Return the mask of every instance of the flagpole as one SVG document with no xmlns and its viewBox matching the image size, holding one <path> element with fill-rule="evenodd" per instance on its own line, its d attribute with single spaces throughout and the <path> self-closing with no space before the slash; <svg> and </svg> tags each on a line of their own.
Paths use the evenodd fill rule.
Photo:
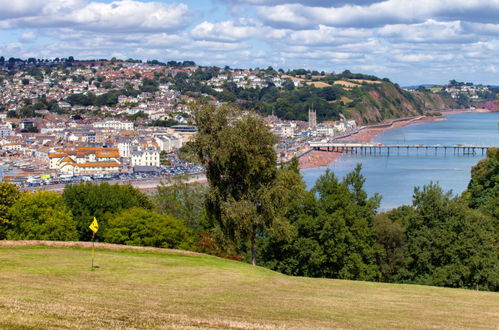
<svg viewBox="0 0 499 330">
<path fill-rule="evenodd" d="M 92 264 L 91 269 L 93 272 L 94 268 L 94 248 L 95 240 L 94 242 L 95 233 L 93 233 L 92 238 Z"/>
<path fill-rule="evenodd" d="M 91 269 L 93 272 L 94 268 L 94 258 L 95 254 L 94 250 L 95 244 L 95 235 L 99 228 L 98 223 L 96 218 L 94 217 L 93 221 L 92 222 L 89 227 L 92 231 L 93 233 L 91 241 L 92 241 L 92 262 Z"/>
</svg>

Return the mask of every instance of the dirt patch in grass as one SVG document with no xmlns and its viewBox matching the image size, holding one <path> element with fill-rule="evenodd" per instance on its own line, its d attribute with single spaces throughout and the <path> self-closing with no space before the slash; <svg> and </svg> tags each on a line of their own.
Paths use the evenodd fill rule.
<svg viewBox="0 0 499 330">
<path fill-rule="evenodd" d="M 32 240 L 22 240 L 16 241 L 0 240 L 0 247 L 25 247 L 42 246 L 62 248 L 83 248 L 88 249 L 92 248 L 92 242 L 68 241 L 54 241 Z M 162 253 L 167 253 L 191 255 L 205 255 L 196 252 L 172 249 L 148 247 L 130 246 L 115 244 L 95 242 L 95 249 L 101 249 L 119 251 L 150 251 Z"/>
</svg>

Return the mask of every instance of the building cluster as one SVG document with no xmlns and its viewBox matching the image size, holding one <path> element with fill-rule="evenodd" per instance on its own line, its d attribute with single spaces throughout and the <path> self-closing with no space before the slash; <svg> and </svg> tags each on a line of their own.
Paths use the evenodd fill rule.
<svg viewBox="0 0 499 330">
<path fill-rule="evenodd" d="M 23 106 L 36 105 L 41 97 L 49 101 L 56 101 L 59 109 L 64 112 L 86 112 L 99 111 L 118 116 L 128 116 L 142 112 L 153 120 L 175 120 L 181 123 L 185 123 L 190 111 L 187 105 L 191 98 L 171 89 L 171 84 L 167 82 L 160 84 L 154 92 L 140 89 L 145 78 L 151 79 L 158 75 L 173 76 L 181 72 L 192 74 L 192 69 L 177 69 L 140 63 L 121 63 L 117 65 L 104 64 L 99 61 L 85 66 L 73 67 L 70 72 L 67 68 L 57 67 L 44 67 L 26 71 L 18 71 L 9 79 L 5 80 L 0 88 L 0 103 L 4 108 L 4 113 L 11 111 L 20 111 Z M 70 104 L 67 99 L 68 95 L 92 93 L 96 96 L 100 96 L 115 90 L 125 90 L 127 89 L 137 91 L 137 95 L 119 95 L 117 104 L 109 105 L 80 105 Z"/>
<path fill-rule="evenodd" d="M 135 127 L 134 123 L 115 119 L 93 121 L 85 120 L 74 120 L 68 115 L 47 114 L 44 118 L 23 119 L 11 118 L 4 118 L 0 124 L 0 153 L 2 157 L 2 166 L 5 160 L 10 160 L 10 165 L 20 168 L 25 171 L 46 172 L 53 174 L 77 176 L 82 175 L 135 172 L 137 168 L 152 167 L 159 167 L 161 163 L 160 154 L 175 152 L 192 138 L 196 131 L 194 127 L 185 125 L 179 125 L 171 127 L 155 127 L 143 126 Z M 23 132 L 22 128 L 36 127 L 38 132 Z M 11 128 L 17 126 L 17 131 Z"/>
<path fill-rule="evenodd" d="M 478 100 L 482 98 L 484 94 L 490 93 L 490 88 L 486 86 L 479 85 L 465 84 L 461 84 L 457 85 L 452 85 L 444 86 L 442 90 L 450 94 L 453 99 L 457 99 L 462 96 L 465 96 L 471 100 Z"/>
<path fill-rule="evenodd" d="M 248 88 L 259 88 L 261 89 L 269 86 L 270 85 L 280 88 L 283 84 L 285 80 L 279 76 L 264 73 L 264 71 L 258 73 L 254 71 L 242 70 L 233 70 L 231 71 L 223 72 L 207 81 L 207 85 L 211 86 L 215 91 L 219 92 L 223 91 L 223 86 L 228 83 L 233 83 L 239 88 L 247 89 Z"/>
<path fill-rule="evenodd" d="M 347 120 L 343 118 L 341 120 L 333 121 L 326 121 L 319 123 L 317 121 L 317 115 L 315 110 L 310 109 L 308 115 L 308 122 L 290 121 L 285 121 L 279 120 L 275 117 L 270 117 L 269 125 L 274 133 L 278 136 L 282 138 L 307 137 L 328 137 L 328 138 L 343 134 L 356 128 L 357 126 L 355 120 Z"/>
</svg>

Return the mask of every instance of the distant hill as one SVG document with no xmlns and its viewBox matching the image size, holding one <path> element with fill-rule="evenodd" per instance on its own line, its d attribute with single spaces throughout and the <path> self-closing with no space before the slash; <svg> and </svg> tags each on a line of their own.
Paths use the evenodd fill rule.
<svg viewBox="0 0 499 330">
<path fill-rule="evenodd" d="M 417 89 L 421 87 L 428 88 L 436 87 L 437 86 L 442 86 L 438 84 L 422 84 L 420 85 L 403 86 L 402 87 L 402 88 L 407 89 Z"/>
<path fill-rule="evenodd" d="M 263 268 L 210 256 L 177 251 L 96 244 L 95 263 L 98 267 L 92 272 L 90 268 L 91 260 L 90 243 L 45 242 L 53 246 L 38 246 L 38 242 L 22 241 L 18 242 L 0 241 L 0 311 L 0 328 L 217 328 L 393 328 L 495 328 L 499 322 L 499 297 L 497 293 L 421 286 L 306 278 L 286 276 Z"/>
<path fill-rule="evenodd" d="M 399 118 L 404 117 L 422 115 L 428 112 L 435 112 L 453 109 L 457 107 L 456 103 L 451 97 L 426 91 L 407 91 L 390 82 L 383 81 L 381 84 L 373 84 L 362 86 L 355 102 L 347 103 L 345 110 L 347 117 L 354 118 L 357 122 L 363 124 L 381 122 L 387 119 Z"/>
</svg>

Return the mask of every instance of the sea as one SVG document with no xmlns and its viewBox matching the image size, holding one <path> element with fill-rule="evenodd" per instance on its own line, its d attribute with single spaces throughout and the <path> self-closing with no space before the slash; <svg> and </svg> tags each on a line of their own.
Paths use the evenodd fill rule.
<svg viewBox="0 0 499 330">
<path fill-rule="evenodd" d="M 316 181 L 328 168 L 334 172 L 337 177 L 343 178 L 345 174 L 352 171 L 358 163 L 362 165 L 362 173 L 366 179 L 364 187 L 370 197 L 376 192 L 382 196 L 380 211 L 386 211 L 402 205 L 411 205 L 414 187 L 421 187 L 431 182 L 437 183 L 446 191 L 451 191 L 454 195 L 462 193 L 466 189 L 471 177 L 471 167 L 486 156 L 480 149 L 473 154 L 455 153 L 451 150 L 444 151 L 440 150 L 435 153 L 434 149 L 422 149 L 409 151 L 403 149 L 374 155 L 348 154 L 343 154 L 341 158 L 325 167 L 306 169 L 301 171 L 308 188 L 312 188 Z M 498 127 L 499 113 L 462 113 L 446 115 L 446 121 L 423 122 L 385 131 L 374 138 L 373 142 L 385 144 L 430 145 L 478 145 L 499 147 L 499 132 Z"/>
</svg>

